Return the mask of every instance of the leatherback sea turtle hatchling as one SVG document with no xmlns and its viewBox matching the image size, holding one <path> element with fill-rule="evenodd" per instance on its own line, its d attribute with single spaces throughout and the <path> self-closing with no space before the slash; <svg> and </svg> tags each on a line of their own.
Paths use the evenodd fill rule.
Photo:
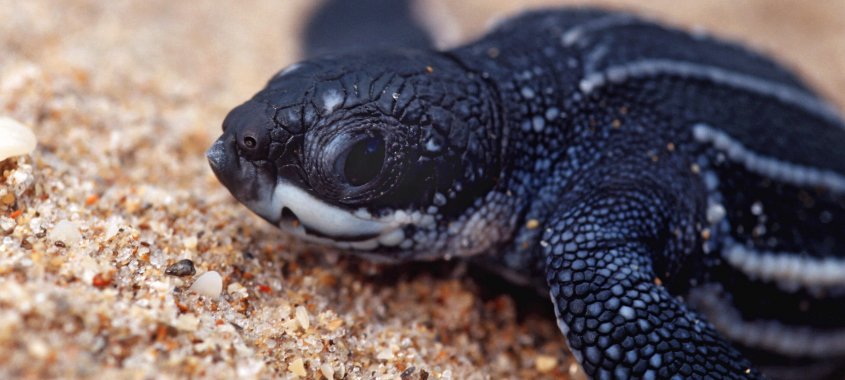
<svg viewBox="0 0 845 380">
<path fill-rule="evenodd" d="M 396 49 L 313 58 L 284 69 L 251 99 L 231 111 L 223 123 L 223 134 L 206 153 L 215 174 L 237 199 L 266 220 L 299 237 L 382 261 L 430 260 L 447 257 L 469 257 L 498 267 L 508 278 L 542 287 L 551 297 L 559 326 L 579 362 L 591 378 L 752 378 L 789 376 L 795 368 L 817 371 L 842 365 L 845 354 L 845 124 L 838 114 L 792 73 L 759 54 L 699 33 L 687 33 L 627 14 L 591 9 L 537 10 L 509 19 L 475 42 L 448 51 Z M 796 372 L 807 377 L 822 376 L 822 372 Z"/>
</svg>

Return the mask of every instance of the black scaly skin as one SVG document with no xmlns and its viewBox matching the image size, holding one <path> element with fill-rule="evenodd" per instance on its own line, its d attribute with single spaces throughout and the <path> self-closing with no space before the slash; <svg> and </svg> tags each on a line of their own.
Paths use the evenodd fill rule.
<svg viewBox="0 0 845 380">
<path fill-rule="evenodd" d="M 819 368 L 816 363 L 837 364 L 845 355 L 842 344 L 824 338 L 845 336 L 845 273 L 837 272 L 845 247 L 845 124 L 793 75 L 760 55 L 705 36 L 691 35 L 623 14 L 581 9 L 531 12 L 507 21 L 477 42 L 443 53 L 406 51 L 325 58 L 274 78 L 263 91 L 228 115 L 224 135 L 208 154 L 216 174 L 238 199 L 247 204 L 275 177 L 294 182 L 325 203 L 348 209 L 363 207 L 377 216 L 399 208 L 436 216 L 434 226 L 406 225 L 404 246 L 383 246 L 358 253 L 371 257 L 404 260 L 473 255 L 474 259 L 497 267 L 510 278 L 534 284 L 550 292 L 560 327 L 579 361 L 591 378 L 762 378 L 751 359 L 773 377 L 789 377 L 788 368 Z M 385 168 L 369 190 L 351 190 L 320 175 L 323 161 L 309 158 L 308 150 L 325 150 L 337 124 L 390 127 Z M 341 89 L 345 95 L 340 113 L 320 114 L 321 87 Z M 240 146 L 243 136 L 263 135 L 256 149 Z M 778 266 L 759 259 L 761 253 L 778 253 L 785 264 Z M 430 140 L 445 148 L 432 154 L 421 149 Z M 435 202 L 437 193 L 448 194 L 448 201 Z M 822 372 L 804 372 L 805 377 L 821 376 Z"/>
</svg>

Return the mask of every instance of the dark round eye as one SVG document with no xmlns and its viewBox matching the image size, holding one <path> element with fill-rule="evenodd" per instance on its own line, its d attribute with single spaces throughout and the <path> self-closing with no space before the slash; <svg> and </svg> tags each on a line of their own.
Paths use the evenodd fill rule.
<svg viewBox="0 0 845 380">
<path fill-rule="evenodd" d="M 251 136 L 245 136 L 243 139 L 243 146 L 249 149 L 253 149 L 257 146 L 257 142 L 255 138 Z"/>
<path fill-rule="evenodd" d="M 379 137 L 369 137 L 352 144 L 338 162 L 338 169 L 342 170 L 343 176 L 350 185 L 355 186 L 361 186 L 371 181 L 380 173 L 385 161 L 385 147 L 384 140 Z"/>
</svg>

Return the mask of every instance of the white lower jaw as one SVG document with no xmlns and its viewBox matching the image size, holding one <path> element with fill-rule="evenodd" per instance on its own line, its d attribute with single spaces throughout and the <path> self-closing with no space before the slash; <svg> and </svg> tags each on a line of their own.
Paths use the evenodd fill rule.
<svg viewBox="0 0 845 380">
<path fill-rule="evenodd" d="M 270 198 L 250 204 L 250 209 L 269 220 L 277 220 L 285 207 L 291 210 L 299 220 L 300 226 L 291 226 L 281 221 L 280 227 L 310 241 L 322 244 L 330 244 L 343 249 L 372 250 L 380 246 L 395 246 L 401 243 L 405 238 L 402 228 L 408 221 L 398 215 L 393 215 L 377 219 L 365 217 L 369 214 L 363 211 L 351 212 L 322 201 L 296 186 L 285 181 L 278 181 Z M 346 237 L 355 236 L 375 236 L 369 239 L 360 241 L 342 241 Z M 308 234 L 304 226 L 319 233 L 324 236 L 335 237 L 339 240 Z"/>
<path fill-rule="evenodd" d="M 398 246 L 405 238 L 404 232 L 400 226 L 385 232 L 373 238 L 359 241 L 342 241 L 330 239 L 331 238 L 317 236 L 307 233 L 302 225 L 294 226 L 284 224 L 279 227 L 307 241 L 315 243 L 334 246 L 343 249 L 352 249 L 362 251 L 372 251 L 380 246 L 389 247 Z"/>
</svg>

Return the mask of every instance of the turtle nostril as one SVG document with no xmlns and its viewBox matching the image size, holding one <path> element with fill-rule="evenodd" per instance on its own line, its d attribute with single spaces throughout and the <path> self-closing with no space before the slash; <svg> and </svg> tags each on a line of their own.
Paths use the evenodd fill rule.
<svg viewBox="0 0 845 380">
<path fill-rule="evenodd" d="M 283 207 L 281 214 L 281 222 L 291 225 L 293 227 L 300 227 L 300 222 L 297 216 L 287 207 Z"/>
</svg>

